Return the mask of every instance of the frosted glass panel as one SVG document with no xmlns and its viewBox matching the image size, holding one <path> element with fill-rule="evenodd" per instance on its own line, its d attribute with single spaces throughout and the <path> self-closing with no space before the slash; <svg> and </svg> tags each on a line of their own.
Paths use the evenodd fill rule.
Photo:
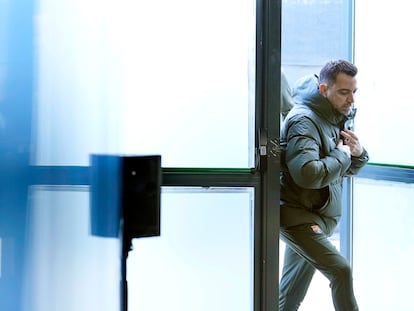
<svg viewBox="0 0 414 311">
<path fill-rule="evenodd" d="M 129 254 L 128 265 L 129 311 L 210 311 L 215 310 L 238 311 L 253 311 L 253 189 L 215 189 L 211 190 L 191 189 L 162 189 L 161 236 L 134 240 L 134 250 Z"/>
<path fill-rule="evenodd" d="M 390 310 L 409 311 L 414 310 L 414 301 L 412 297 L 412 278 L 413 274 L 412 265 L 414 254 L 414 221 L 413 216 L 414 184 L 355 178 L 354 183 L 354 225 L 353 258 L 355 290 L 361 310 L 369 310 L 386 311 Z"/>
<path fill-rule="evenodd" d="M 24 311 L 88 311 L 92 310 L 113 311 L 120 309 L 120 286 L 121 274 L 120 243 L 118 239 L 112 238 L 103 238 L 90 235 L 89 198 L 88 188 L 67 187 L 66 189 L 38 187 L 32 187 L 30 193 L 30 204 L 28 216 L 27 254 L 25 262 L 25 275 L 22 298 Z"/>
<path fill-rule="evenodd" d="M 172 1 L 168 0 L 152 1 L 38 0 L 36 15 L 36 88 L 35 137 L 37 142 L 33 162 L 39 165 L 87 165 L 90 153 L 159 154 L 163 155 L 163 167 L 253 167 L 254 143 L 255 48 L 255 0 L 214 0 L 208 1 L 186 0 Z"/>
<path fill-rule="evenodd" d="M 394 34 L 403 34 L 414 27 L 414 23 L 410 1 L 400 0 L 393 1 L 391 6 L 389 1 L 365 0 L 363 1 L 355 1 L 355 62 L 359 69 L 358 78 L 359 87 L 357 100 L 359 109 L 356 121 L 356 126 L 360 134 L 360 138 L 369 152 L 371 162 L 393 164 L 414 165 L 413 148 L 412 144 L 406 143 L 407 135 L 411 130 L 414 107 L 407 98 L 407 92 L 400 90 L 412 90 L 412 73 L 414 69 L 412 58 L 414 47 L 406 37 Z M 398 152 L 395 152 L 395 148 L 384 148 L 384 142 L 390 142 L 394 146 L 398 146 Z M 396 82 L 390 82 L 391 77 Z"/>
</svg>

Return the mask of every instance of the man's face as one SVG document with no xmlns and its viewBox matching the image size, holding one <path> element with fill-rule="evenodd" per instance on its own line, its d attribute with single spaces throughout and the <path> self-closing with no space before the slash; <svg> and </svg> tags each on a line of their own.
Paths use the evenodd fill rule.
<svg viewBox="0 0 414 311">
<path fill-rule="evenodd" d="M 348 116 L 351 111 L 354 101 L 354 95 L 357 89 L 357 83 L 355 77 L 352 77 L 343 73 L 339 73 L 334 84 L 330 86 L 326 84 L 321 84 L 320 87 L 321 94 L 329 100 L 329 101 L 337 111 L 346 116 Z"/>
</svg>

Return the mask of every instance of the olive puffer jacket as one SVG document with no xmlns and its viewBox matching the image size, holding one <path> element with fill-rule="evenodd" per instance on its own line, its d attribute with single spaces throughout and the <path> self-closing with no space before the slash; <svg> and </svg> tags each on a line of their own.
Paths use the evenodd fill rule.
<svg viewBox="0 0 414 311">
<path fill-rule="evenodd" d="M 328 100 L 320 94 L 318 87 L 319 83 L 317 76 L 312 75 L 301 79 L 293 91 L 293 98 L 296 104 L 288 114 L 282 125 L 281 134 L 281 176 L 280 180 L 281 188 L 281 227 L 288 227 L 306 223 L 318 224 L 326 235 L 331 235 L 338 222 L 341 215 L 341 206 L 343 182 L 344 177 L 356 174 L 368 161 L 368 155 L 365 149 L 360 157 L 349 157 L 335 146 L 340 138 L 340 130 L 344 128 L 345 122 L 354 117 L 354 112 L 347 118 L 335 110 Z"/>
</svg>

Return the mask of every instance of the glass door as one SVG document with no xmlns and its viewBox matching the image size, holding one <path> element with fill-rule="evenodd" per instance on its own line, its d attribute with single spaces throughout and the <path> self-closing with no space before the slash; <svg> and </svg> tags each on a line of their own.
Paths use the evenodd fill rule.
<svg viewBox="0 0 414 311">
<path fill-rule="evenodd" d="M 282 0 L 282 69 L 291 88 L 295 87 L 297 81 L 305 75 L 318 74 L 323 65 L 328 61 L 334 59 L 343 59 L 352 60 L 353 56 L 353 7 L 354 1 L 342 0 L 317 0 L 313 1 L 299 0 Z M 333 310 L 329 281 L 318 270 L 314 276 L 306 296 L 300 307 L 304 310 Z M 350 203 L 351 185 L 351 179 L 346 179 L 344 183 L 343 212 L 340 224 L 330 239 L 333 244 L 346 258 L 350 259 L 351 247 L 350 236 L 351 208 Z M 284 256 L 285 246 L 282 241 L 280 252 L 280 264 L 282 269 Z M 360 108 L 358 108 L 357 120 L 360 116 Z M 355 104 L 359 106 L 359 101 Z"/>
<path fill-rule="evenodd" d="M 7 1 L 1 1 L 0 39 L 6 43 L 0 45 L 0 99 L 4 103 L 0 120 L 2 139 L 2 198 L 0 243 L 1 265 L 0 288 L 2 309 L 13 310 L 119 310 L 121 297 L 120 239 L 93 236 L 90 216 L 91 155 L 104 154 L 125 156 L 158 154 L 162 156 L 161 233 L 159 237 L 135 239 L 128 260 L 129 310 L 180 310 L 211 310 L 221 306 L 228 310 L 274 310 L 277 305 L 278 281 L 278 154 L 280 79 L 280 3 L 276 1 L 188 1 L 158 1 L 32 0 Z"/>
</svg>

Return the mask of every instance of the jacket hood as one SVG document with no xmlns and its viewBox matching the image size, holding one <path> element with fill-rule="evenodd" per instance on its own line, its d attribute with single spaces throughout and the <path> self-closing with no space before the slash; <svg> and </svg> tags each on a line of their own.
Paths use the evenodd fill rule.
<svg viewBox="0 0 414 311">
<path fill-rule="evenodd" d="M 342 128 L 345 121 L 354 118 L 356 110 L 353 107 L 351 112 L 348 117 L 346 117 L 337 111 L 328 100 L 328 99 L 323 96 L 322 95 L 319 90 L 319 80 L 317 75 L 308 75 L 298 80 L 293 88 L 293 92 L 292 96 L 296 104 L 308 106 L 312 110 L 321 117 L 325 119 L 330 123 L 334 125 L 338 125 Z"/>
</svg>

